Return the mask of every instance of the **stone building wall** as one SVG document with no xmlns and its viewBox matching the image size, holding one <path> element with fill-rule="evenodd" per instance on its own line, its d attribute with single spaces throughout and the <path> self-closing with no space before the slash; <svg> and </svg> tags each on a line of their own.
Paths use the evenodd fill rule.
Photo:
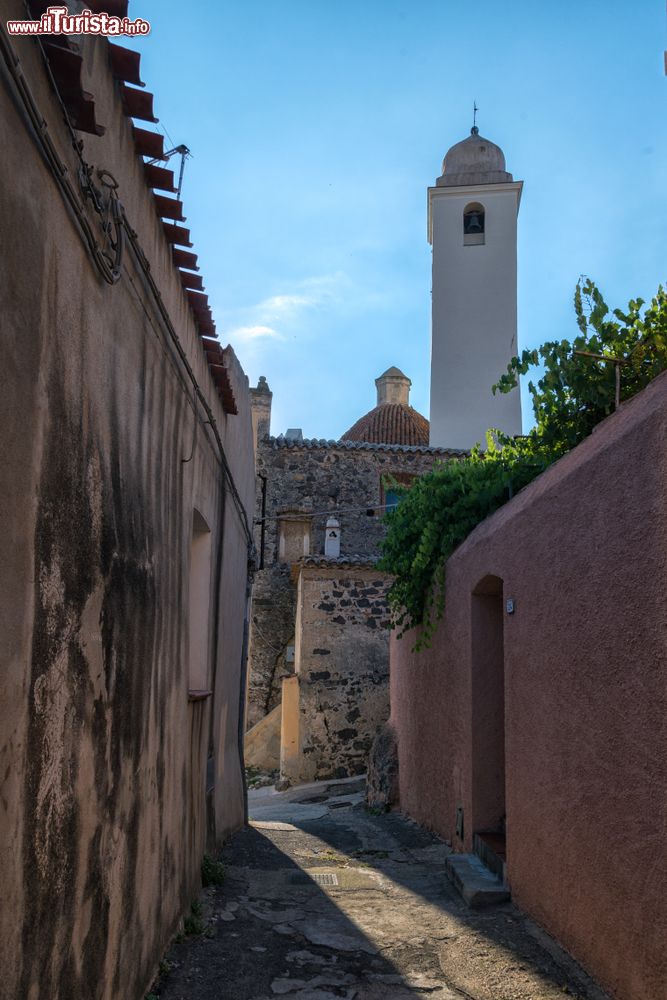
<svg viewBox="0 0 667 1000">
<path fill-rule="evenodd" d="M 248 521 L 254 500 L 252 437 L 247 380 L 231 349 L 225 352 L 225 370 L 237 405 L 233 415 L 220 399 L 144 166 L 105 39 L 80 38 L 83 82 L 105 135 L 77 132 L 95 184 L 102 183 L 97 169 L 112 173 L 124 212 L 147 261 L 183 353 L 177 351 L 140 260 L 126 241 L 117 283 L 104 282 L 78 220 L 59 183 L 65 175 L 97 242 L 104 242 L 100 219 L 79 188 L 79 162 L 35 38 L 10 41 L 44 127 L 39 134 L 10 72 L 16 63 L 0 54 L 0 291 L 3 349 L 0 401 L 4 466 L 0 486 L 0 746 L 1 996 L 79 1000 L 139 1000 L 147 991 L 166 944 L 200 887 L 200 864 L 208 836 L 218 841 L 244 821 L 238 739 L 248 542 L 228 485 L 233 479 Z M 211 543 L 198 590 L 209 601 L 197 695 L 191 689 L 190 573 L 195 529 Z M 229 479 L 223 476 L 222 461 L 184 359 L 215 419 L 228 463 Z M 46 132 L 67 173 L 51 169 L 38 144 Z M 26 16 L 21 0 L 0 0 L 0 21 Z"/>
<path fill-rule="evenodd" d="M 418 446 L 382 445 L 350 441 L 301 440 L 290 441 L 283 437 L 266 437 L 258 443 L 256 464 L 257 480 L 255 540 L 260 563 L 253 590 L 250 649 L 250 670 L 246 722 L 249 729 L 280 702 L 280 679 L 293 671 L 293 665 L 285 662 L 285 647 L 292 642 L 294 634 L 295 582 L 290 575 L 290 563 L 280 561 L 279 546 L 280 513 L 288 509 L 311 512 L 309 555 L 324 554 L 325 525 L 329 515 L 334 513 L 341 525 L 341 556 L 377 557 L 384 530 L 381 505 L 385 503 L 382 482 L 383 477 L 419 475 L 431 469 L 436 461 L 448 459 L 460 453 Z"/>
<path fill-rule="evenodd" d="M 288 663 L 288 646 L 294 644 L 296 604 L 296 590 L 290 579 L 290 566 L 277 564 L 269 568 L 256 571 L 253 583 L 250 648 L 250 661 L 252 665 L 249 672 L 247 697 L 246 728 L 250 729 L 280 702 L 282 677 L 292 673 L 294 668 L 293 659 Z"/>
<path fill-rule="evenodd" d="M 389 714 L 388 681 L 389 612 L 386 597 L 388 582 L 369 561 L 306 557 L 299 573 L 296 643 L 295 682 L 298 686 L 298 718 L 283 719 L 285 727 L 284 742 L 296 742 L 296 752 L 283 762 L 282 775 L 295 783 L 331 778 L 339 778 L 364 772 L 373 739 Z"/>
<path fill-rule="evenodd" d="M 259 525 L 256 534 L 257 551 L 263 552 L 265 566 L 271 566 L 277 559 L 278 515 L 283 508 L 294 507 L 312 511 L 311 554 L 324 554 L 324 527 L 329 513 L 335 514 L 341 522 L 341 555 L 367 554 L 376 556 L 384 533 L 379 506 L 384 503 L 381 480 L 392 475 L 418 475 L 431 469 L 436 460 L 445 460 L 461 453 L 419 446 L 383 445 L 352 441 L 332 441 L 316 440 L 290 441 L 282 437 L 269 437 L 259 442 L 256 470 L 258 477 L 256 518 L 266 517 L 263 536 Z M 266 481 L 266 496 L 263 504 L 263 481 Z M 373 509 L 374 516 L 368 517 L 368 509 Z"/>
</svg>

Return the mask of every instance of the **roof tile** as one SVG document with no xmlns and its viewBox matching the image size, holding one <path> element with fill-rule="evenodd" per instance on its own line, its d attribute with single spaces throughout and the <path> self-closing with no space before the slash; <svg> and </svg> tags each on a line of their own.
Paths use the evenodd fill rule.
<svg viewBox="0 0 667 1000">
<path fill-rule="evenodd" d="M 362 441 L 380 444 L 429 445 L 429 422 L 412 407 L 404 403 L 391 403 L 383 402 L 357 421 L 343 436 L 342 440 Z"/>
</svg>

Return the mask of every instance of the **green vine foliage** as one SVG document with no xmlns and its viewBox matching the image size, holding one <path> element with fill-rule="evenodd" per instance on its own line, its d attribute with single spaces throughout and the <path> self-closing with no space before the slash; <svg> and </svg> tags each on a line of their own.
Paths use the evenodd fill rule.
<svg viewBox="0 0 667 1000">
<path fill-rule="evenodd" d="M 542 364 L 544 372 L 537 382 L 529 381 L 535 424 L 528 435 L 513 439 L 496 430 L 488 431 L 485 451 L 478 443 L 468 457 L 437 464 L 432 471 L 416 480 L 408 490 L 393 482 L 392 487 L 402 498 L 397 508 L 386 515 L 387 530 L 380 567 L 395 577 L 388 594 L 395 628 L 403 632 L 421 625 L 416 649 L 427 648 L 444 607 L 445 560 L 476 526 L 565 453 L 582 441 L 615 408 L 616 360 L 621 368 L 621 402 L 631 398 L 667 367 L 667 294 L 661 285 L 648 307 L 641 299 L 631 300 L 626 311 L 609 309 L 595 283 L 583 276 L 575 286 L 574 307 L 579 334 L 571 340 L 550 341 L 513 359 L 492 390 L 505 393 L 518 390 L 519 376 Z M 606 361 L 579 355 L 578 351 L 603 355 Z"/>
</svg>

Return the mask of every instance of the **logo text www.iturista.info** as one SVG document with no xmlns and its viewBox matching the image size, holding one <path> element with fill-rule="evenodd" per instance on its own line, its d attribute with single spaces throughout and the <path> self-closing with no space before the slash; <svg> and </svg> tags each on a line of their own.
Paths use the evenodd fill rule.
<svg viewBox="0 0 667 1000">
<path fill-rule="evenodd" d="M 140 18 L 132 20 L 127 17 L 121 17 L 103 12 L 93 13 L 89 8 L 75 14 L 69 13 L 67 6 L 49 6 L 39 19 L 7 21 L 7 30 L 10 35 L 74 35 L 85 34 L 111 36 L 128 35 L 147 35 L 150 31 L 150 22 Z"/>
</svg>

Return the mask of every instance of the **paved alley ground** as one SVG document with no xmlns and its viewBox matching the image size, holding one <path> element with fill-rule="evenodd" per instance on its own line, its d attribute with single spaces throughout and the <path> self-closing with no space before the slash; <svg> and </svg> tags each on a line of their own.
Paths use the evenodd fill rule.
<svg viewBox="0 0 667 1000">
<path fill-rule="evenodd" d="M 223 885 L 202 892 L 202 916 L 207 930 L 173 945 L 155 994 L 163 1000 L 273 1000 L 277 997 L 324 1000 L 408 1000 L 420 997 L 449 1000 L 561 1000 L 564 995 L 589 1000 L 607 1000 L 605 996 L 586 976 L 510 903 L 485 911 L 471 911 L 461 900 L 444 873 L 448 846 L 398 814 L 370 815 L 363 803 L 363 780 L 350 780 L 305 786 L 281 794 L 265 788 L 250 793 L 251 826 L 232 838 L 223 854 L 228 868 Z"/>
</svg>

